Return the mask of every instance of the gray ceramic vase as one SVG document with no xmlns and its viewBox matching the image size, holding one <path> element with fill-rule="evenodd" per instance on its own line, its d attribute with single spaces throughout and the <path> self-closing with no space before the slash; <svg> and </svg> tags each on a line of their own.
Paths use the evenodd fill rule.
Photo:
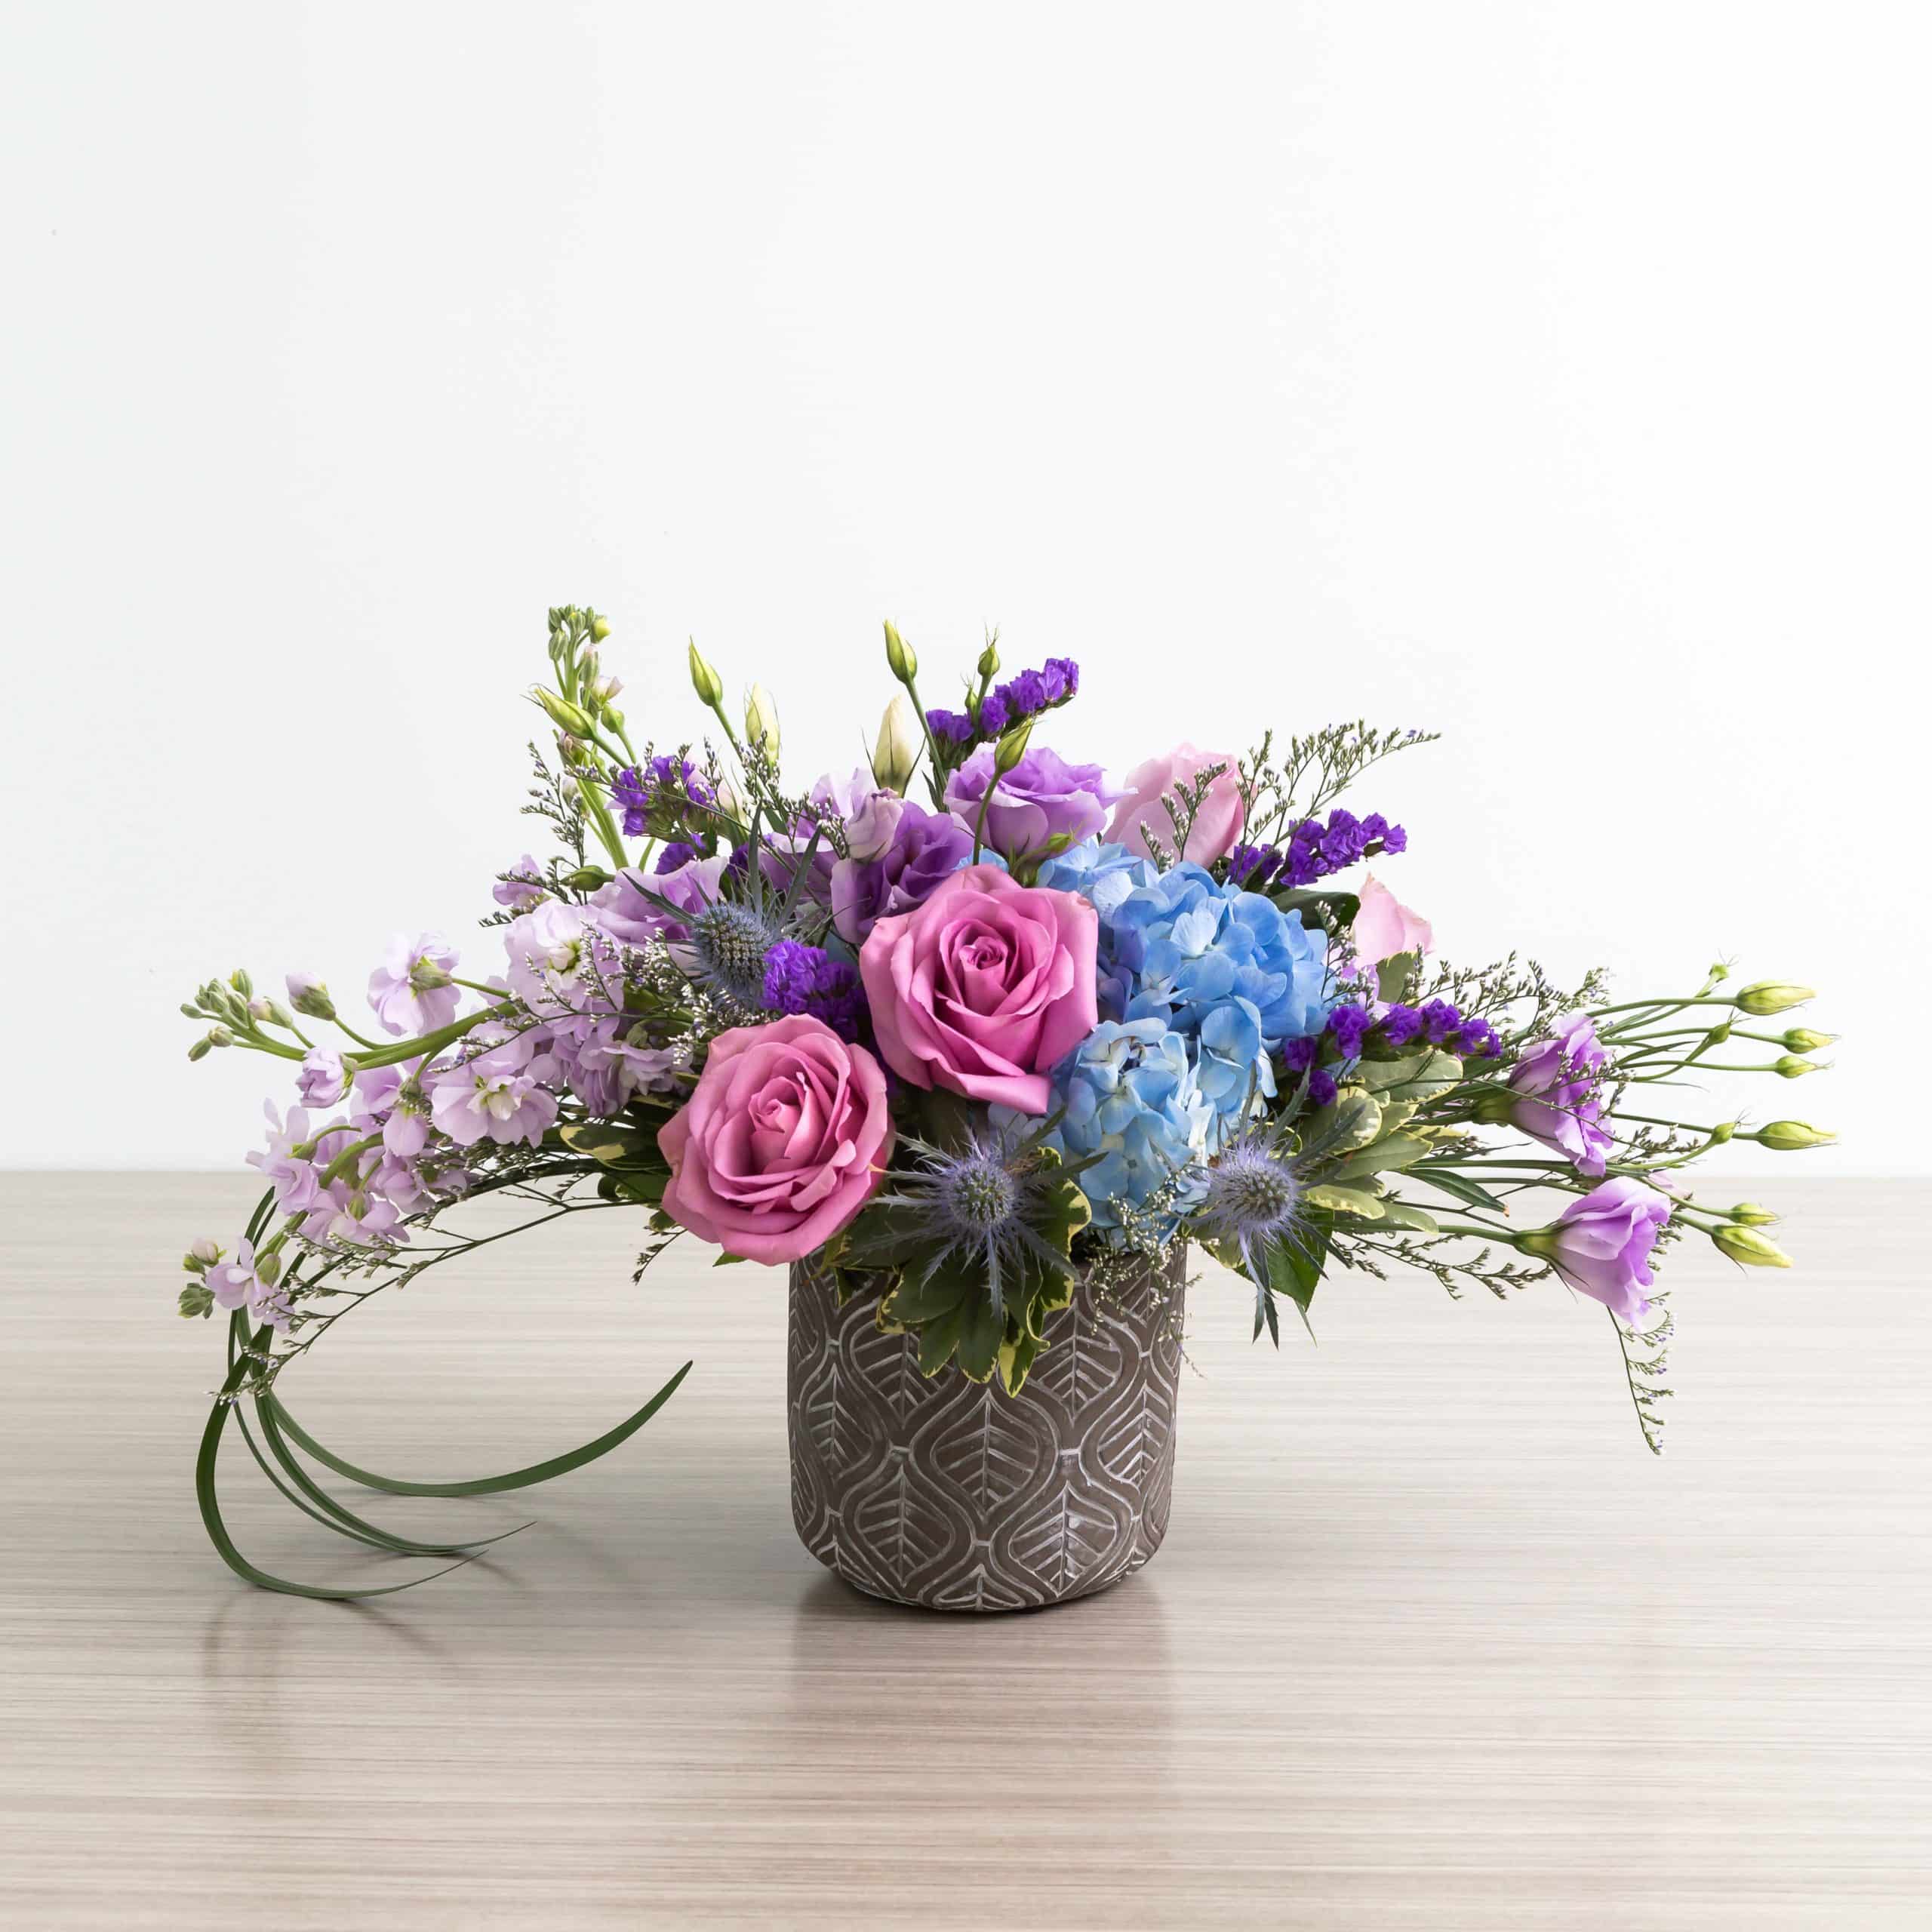
<svg viewBox="0 0 1932 1932">
<path fill-rule="evenodd" d="M 1048 1317 L 1045 1347 L 1017 1397 L 969 1381 L 954 1367 L 924 1377 L 910 1337 L 879 1331 L 875 1300 L 860 1296 L 841 1310 L 829 1281 L 802 1264 L 791 1270 L 788 1400 L 794 1524 L 808 1550 L 854 1588 L 882 1599 L 940 1610 L 988 1613 L 1038 1607 L 1102 1589 L 1143 1566 L 1160 1546 L 1168 1521 L 1174 1468 L 1186 1255 L 1177 1249 L 1168 1272 L 1100 1294 L 1084 1279 L 1069 1306 Z"/>
</svg>

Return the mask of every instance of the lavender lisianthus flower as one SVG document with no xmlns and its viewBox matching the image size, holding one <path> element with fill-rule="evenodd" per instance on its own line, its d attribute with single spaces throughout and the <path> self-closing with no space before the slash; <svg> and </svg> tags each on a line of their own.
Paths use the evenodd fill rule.
<svg viewBox="0 0 1932 1932">
<path fill-rule="evenodd" d="M 1097 834 L 1106 823 L 1108 808 L 1121 795 L 1097 764 L 1069 764 L 1048 746 L 1031 747 L 1013 771 L 995 778 L 994 747 L 983 745 L 951 776 L 943 802 L 969 829 L 980 825 L 983 802 L 986 842 L 1009 860 L 1039 851 L 1056 837 L 1074 844 Z"/>
<path fill-rule="evenodd" d="M 393 1035 L 430 1032 L 448 1024 L 455 1017 L 461 991 L 451 982 L 458 962 L 458 954 L 438 934 L 425 933 L 411 941 L 405 934 L 395 935 L 383 964 L 371 974 L 368 985 L 369 1004 L 384 1029 Z"/>
<path fill-rule="evenodd" d="M 657 937 L 675 944 L 689 940 L 690 924 L 678 916 L 678 911 L 694 917 L 718 900 L 728 860 L 721 855 L 709 858 L 692 858 L 680 866 L 648 878 L 629 869 L 598 889 L 583 913 L 585 918 L 620 945 L 641 946 Z"/>
<path fill-rule="evenodd" d="M 1528 1045 L 1509 1072 L 1507 1084 L 1519 1097 L 1510 1109 L 1510 1122 L 1521 1132 L 1568 1159 L 1585 1177 L 1602 1177 L 1614 1140 L 1600 1124 L 1602 1109 L 1598 1092 L 1598 1075 L 1609 1058 L 1587 1014 L 1573 1012 L 1555 1023 L 1549 1035 Z"/>
<path fill-rule="evenodd" d="M 873 859 L 845 858 L 833 863 L 829 884 L 829 901 L 835 930 L 852 946 L 861 945 L 879 918 L 910 912 L 924 901 L 942 881 L 971 859 L 972 836 L 951 817 L 931 814 L 910 801 L 903 801 L 888 844 Z"/>
<path fill-rule="evenodd" d="M 1658 1234 L 1671 1217 L 1671 1204 L 1655 1189 L 1628 1176 L 1609 1178 L 1569 1205 L 1550 1226 L 1521 1238 L 1525 1251 L 1546 1257 L 1569 1285 L 1606 1306 L 1627 1324 L 1635 1324 L 1648 1315 L 1650 1305 L 1641 1291 L 1654 1284 L 1651 1258 Z"/>
</svg>

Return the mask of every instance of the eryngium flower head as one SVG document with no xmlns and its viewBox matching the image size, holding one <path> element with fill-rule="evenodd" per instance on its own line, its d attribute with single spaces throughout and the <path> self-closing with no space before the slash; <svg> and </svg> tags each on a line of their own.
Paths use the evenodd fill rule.
<svg viewBox="0 0 1932 1932">
<path fill-rule="evenodd" d="M 757 1009 L 763 1004 L 766 958 L 778 937 L 748 906 L 721 900 L 700 912 L 691 921 L 691 947 L 702 977 L 718 984 L 745 1005 Z"/>
<path fill-rule="evenodd" d="M 1288 1159 L 1264 1131 L 1244 1136 L 1227 1149 L 1210 1171 L 1206 1198 L 1195 1219 L 1204 1232 L 1218 1241 L 1238 1245 L 1247 1272 L 1257 1284 L 1266 1285 L 1269 1278 L 1265 1251 L 1270 1241 L 1294 1237 L 1302 1190 Z"/>
</svg>

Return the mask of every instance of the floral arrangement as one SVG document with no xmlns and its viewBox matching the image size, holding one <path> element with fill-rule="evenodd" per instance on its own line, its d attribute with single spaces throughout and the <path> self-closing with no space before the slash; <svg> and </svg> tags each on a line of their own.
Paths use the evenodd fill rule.
<svg viewBox="0 0 1932 1932">
<path fill-rule="evenodd" d="M 1077 1281 L 1140 1276 L 1191 1241 L 1239 1274 L 1253 1295 L 1253 1332 L 1278 1343 L 1284 1301 L 1304 1320 L 1331 1272 L 1406 1267 L 1502 1295 L 1550 1279 L 1607 1308 L 1644 1440 L 1660 1447 L 1669 1317 L 1653 1270 L 1666 1244 L 1693 1231 L 1745 1266 L 1788 1266 L 1756 1206 L 1705 1207 L 1686 1191 L 1685 1169 L 1727 1141 L 1795 1151 L 1832 1138 L 1801 1121 L 1681 1122 L 1656 1099 L 1707 1069 L 1802 1077 L 1829 1035 L 1758 1026 L 1810 995 L 1774 980 L 1732 990 L 1721 964 L 1690 992 L 1612 1003 L 1598 974 L 1567 991 L 1516 957 L 1475 971 L 1436 962 L 1431 928 L 1376 875 L 1406 849 L 1404 828 L 1337 802 L 1354 780 L 1434 734 L 1348 723 L 1235 754 L 1180 748 L 1134 765 L 1121 783 L 1070 755 L 1080 668 L 1063 657 L 1005 679 L 989 639 L 955 709 L 923 705 L 913 648 L 885 626 L 892 697 L 867 768 L 788 789 L 775 704 L 758 685 L 735 724 L 718 675 L 692 645 L 691 676 L 714 736 L 638 749 L 600 660 L 607 620 L 567 607 L 549 614 L 549 679 L 531 693 L 551 727 L 525 809 L 552 834 L 549 857 L 523 856 L 495 879 L 489 962 L 472 970 L 440 936 L 399 937 L 368 978 L 369 1019 L 352 1023 L 312 976 L 288 975 L 285 1000 L 257 992 L 245 972 L 207 983 L 182 1010 L 206 1027 L 189 1057 L 241 1047 L 289 1063 L 286 1111 L 270 1103 L 260 1206 L 232 1247 L 202 1240 L 188 1254 L 182 1314 L 229 1313 L 229 1371 L 205 1430 L 197 1486 L 208 1529 L 228 1562 L 254 1583 L 324 1597 L 370 1593 L 288 1583 L 249 1564 L 228 1536 L 215 1494 L 216 1455 L 231 1417 L 276 1486 L 312 1516 L 376 1549 L 466 1558 L 476 1546 L 395 1537 L 344 1509 L 295 1452 L 377 1491 L 469 1497 L 525 1487 L 606 1452 L 643 1426 L 691 1364 L 617 1429 L 550 1463 L 464 1483 L 405 1483 L 349 1464 L 300 1429 L 278 1392 L 286 1367 L 370 1297 L 515 1229 L 466 1232 L 457 1208 L 491 1195 L 531 1211 L 521 1227 L 598 1209 L 636 1213 L 650 1230 L 638 1272 L 681 1232 L 716 1245 L 723 1260 L 807 1263 L 916 1340 L 921 1371 L 971 1377 L 1017 1395 Z"/>
</svg>

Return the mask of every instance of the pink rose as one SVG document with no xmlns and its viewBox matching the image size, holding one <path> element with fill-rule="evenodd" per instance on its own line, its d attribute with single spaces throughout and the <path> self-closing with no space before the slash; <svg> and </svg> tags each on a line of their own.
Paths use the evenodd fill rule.
<svg viewBox="0 0 1932 1932">
<path fill-rule="evenodd" d="M 878 920 L 861 951 L 860 970 L 881 1052 L 896 1073 L 920 1088 L 940 1088 L 1032 1115 L 1044 1114 L 1049 1106 L 1048 1072 L 1091 1032 L 1097 1022 L 1097 915 L 1090 903 L 1073 894 L 1020 885 L 1001 869 L 982 864 L 952 874 L 915 911 Z"/>
<path fill-rule="evenodd" d="M 1350 931 L 1358 970 L 1366 974 L 1382 961 L 1404 952 L 1427 953 L 1433 943 L 1431 923 L 1401 904 L 1389 889 L 1369 875 L 1365 877 L 1359 894 L 1359 909 Z"/>
<path fill-rule="evenodd" d="M 883 1071 L 872 1056 L 811 1016 L 788 1016 L 768 1025 L 731 1029 L 716 1036 L 691 1101 L 659 1131 L 658 1143 L 672 1173 L 663 1198 L 665 1211 L 688 1230 L 734 1255 L 768 1264 L 792 1261 L 812 1252 L 851 1223 L 877 1188 L 894 1141 Z"/>
<path fill-rule="evenodd" d="M 1236 758 L 1232 754 L 1200 751 L 1185 742 L 1166 756 L 1150 758 L 1129 773 L 1125 781 L 1127 792 L 1115 811 L 1106 837 L 1141 857 L 1152 857 L 1140 829 L 1143 821 L 1174 856 L 1207 866 L 1227 855 L 1238 840 L 1244 823 L 1244 809 L 1240 796 Z M 1177 827 L 1161 799 L 1215 764 L 1226 768 L 1212 783 L 1189 832 L 1185 851 L 1174 853 Z"/>
</svg>

